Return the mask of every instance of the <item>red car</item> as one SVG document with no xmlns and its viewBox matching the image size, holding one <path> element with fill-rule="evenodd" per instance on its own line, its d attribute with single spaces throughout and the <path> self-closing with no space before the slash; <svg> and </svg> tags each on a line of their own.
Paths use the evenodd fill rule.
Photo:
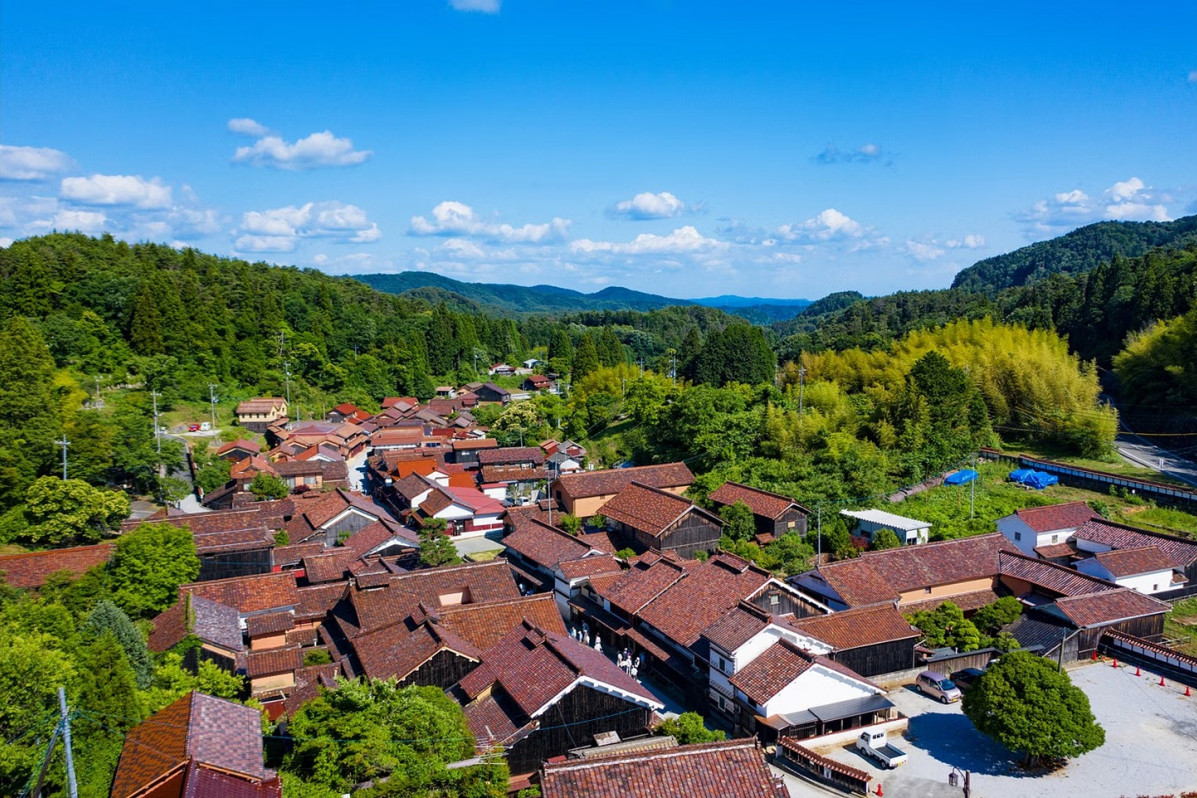
<svg viewBox="0 0 1197 798">
<path fill-rule="evenodd" d="M 191 424 L 187 427 L 189 432 L 196 432 L 200 431 L 200 424 Z"/>
</svg>

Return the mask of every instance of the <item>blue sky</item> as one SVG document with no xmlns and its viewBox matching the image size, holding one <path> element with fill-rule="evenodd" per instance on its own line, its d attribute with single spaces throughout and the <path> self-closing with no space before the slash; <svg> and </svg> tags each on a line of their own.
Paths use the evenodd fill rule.
<svg viewBox="0 0 1197 798">
<path fill-rule="evenodd" d="M 590 291 L 612 284 L 686 298 L 720 294 L 814 298 L 850 288 L 867 294 L 946 286 L 960 267 L 1101 219 L 1172 219 L 1197 210 L 1197 4 L 1007 3 L 973 11 L 956 5 L 648 2 L 532 2 L 528 0 L 392 0 L 388 3 L 58 3 L 4 0 L 0 20 L 0 243 L 56 229 L 75 229 L 341 273 L 430 270 L 463 280 L 555 284 Z"/>
</svg>

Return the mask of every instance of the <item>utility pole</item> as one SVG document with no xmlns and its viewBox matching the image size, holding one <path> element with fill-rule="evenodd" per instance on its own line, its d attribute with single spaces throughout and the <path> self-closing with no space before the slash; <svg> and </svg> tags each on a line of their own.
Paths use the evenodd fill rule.
<svg viewBox="0 0 1197 798">
<path fill-rule="evenodd" d="M 156 444 L 157 453 L 161 454 L 161 441 L 159 420 L 159 416 L 157 406 L 157 399 L 161 394 L 155 390 L 151 390 L 151 394 L 153 402 L 154 433 Z"/>
<path fill-rule="evenodd" d="M 676 351 L 673 351 L 671 358 L 671 372 L 672 382 L 674 386 L 676 386 L 677 376 L 677 364 Z"/>
<path fill-rule="evenodd" d="M 215 393 L 215 384 L 209 383 L 210 402 L 211 414 L 211 423 L 213 431 L 217 429 L 216 414 L 215 406 L 217 401 Z"/>
<path fill-rule="evenodd" d="M 103 401 L 101 397 L 101 392 L 100 381 L 101 375 L 96 374 L 94 378 L 96 390 L 94 405 L 96 409 L 103 409 Z"/>
<path fill-rule="evenodd" d="M 284 365 L 286 385 L 286 400 L 289 407 L 291 402 L 290 391 L 290 378 L 289 361 L 284 361 Z"/>
<path fill-rule="evenodd" d="M 64 433 L 63 438 L 54 442 L 62 448 L 62 457 L 63 479 L 65 482 L 67 479 L 67 447 L 69 447 L 70 443 L 66 438 Z"/>
<path fill-rule="evenodd" d="M 817 548 L 816 567 L 821 566 L 821 544 L 822 540 L 821 531 L 821 504 L 816 506 L 817 514 Z"/>
<path fill-rule="evenodd" d="M 972 469 L 974 473 L 974 477 L 970 482 L 970 520 L 975 519 L 975 486 L 976 482 L 979 478 L 979 472 L 976 471 L 976 456 L 974 453 L 972 460 Z"/>
<path fill-rule="evenodd" d="M 799 414 L 802 415 L 804 411 L 804 379 L 806 372 L 805 366 L 799 366 L 798 372 L 800 383 L 800 405 Z"/>
<path fill-rule="evenodd" d="M 74 767 L 70 725 L 64 687 L 58 687 L 58 693 L 61 716 L 62 734 L 64 742 L 68 789 L 69 798 L 78 798 L 78 792 Z"/>
</svg>

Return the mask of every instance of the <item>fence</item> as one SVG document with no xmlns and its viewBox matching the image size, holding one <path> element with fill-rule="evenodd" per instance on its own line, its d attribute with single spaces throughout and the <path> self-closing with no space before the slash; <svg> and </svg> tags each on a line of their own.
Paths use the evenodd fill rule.
<svg viewBox="0 0 1197 798">
<path fill-rule="evenodd" d="M 983 669 L 996 657 L 1002 653 L 999 649 L 985 648 L 973 651 L 943 655 L 929 658 L 916 668 L 882 674 L 870 677 L 872 681 L 885 685 L 905 684 L 911 682 L 923 671 L 930 670 L 949 675 L 954 672 L 971 667 Z"/>
<path fill-rule="evenodd" d="M 979 450 L 979 457 L 991 460 L 1012 462 L 1024 467 L 1046 472 L 1057 476 L 1061 483 L 1075 487 L 1108 491 L 1111 486 L 1123 488 L 1152 499 L 1162 505 L 1167 505 L 1187 510 L 1197 510 L 1197 490 L 1155 481 L 1140 479 L 1019 455 L 1007 455 L 992 449 L 983 448 Z"/>
<path fill-rule="evenodd" d="M 866 771 L 849 766 L 818 754 L 788 738 L 781 738 L 776 749 L 775 761 L 784 763 L 817 781 L 858 794 L 868 794 L 869 786 L 872 776 Z"/>
<path fill-rule="evenodd" d="M 1115 631 L 1106 631 L 1102 637 L 1099 646 L 1103 653 L 1126 660 L 1137 659 L 1170 673 L 1173 678 L 1192 685 L 1197 679 L 1197 658 L 1156 643 Z"/>
</svg>

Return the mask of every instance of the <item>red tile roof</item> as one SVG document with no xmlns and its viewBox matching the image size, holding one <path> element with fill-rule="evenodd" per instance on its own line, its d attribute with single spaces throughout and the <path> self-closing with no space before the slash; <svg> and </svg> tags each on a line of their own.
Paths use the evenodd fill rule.
<svg viewBox="0 0 1197 798">
<path fill-rule="evenodd" d="M 668 488 L 687 487 L 693 483 L 695 477 L 683 462 L 665 464 L 594 471 L 586 471 L 563 475 L 553 483 L 554 492 L 560 491 L 564 496 L 574 499 L 604 496 L 614 496 L 634 481 L 657 488 Z"/>
<path fill-rule="evenodd" d="M 526 463 L 531 463 L 535 465 L 543 465 L 545 458 L 545 452 L 538 446 L 487 448 L 478 452 L 478 461 L 480 465 L 512 465 Z"/>
<path fill-rule="evenodd" d="M 1038 534 L 1060 530 L 1077 528 L 1097 514 L 1083 501 L 1039 507 L 1025 508 L 1016 511 L 1017 517 Z"/>
<path fill-rule="evenodd" d="M 254 678 L 261 676 L 274 675 L 285 673 L 291 673 L 303 666 L 303 650 L 294 646 L 293 648 L 279 648 L 247 653 L 246 658 L 246 672 L 249 677 Z"/>
<path fill-rule="evenodd" d="M 869 686 L 876 687 L 864 677 L 846 666 L 822 656 L 813 656 L 792 643 L 783 639 L 774 644 L 730 678 L 730 682 L 758 706 L 762 706 L 812 667 L 823 667 Z M 882 688 L 875 688 L 880 693 Z"/>
<path fill-rule="evenodd" d="M 468 659 L 476 661 L 480 653 L 477 648 L 453 633 L 438 629 L 429 624 L 421 624 L 411 628 L 404 624 L 396 624 L 363 634 L 353 640 L 354 650 L 365 674 L 372 679 L 405 678 L 440 651 L 448 649 Z"/>
<path fill-rule="evenodd" d="M 10 586 L 18 588 L 37 588 L 42 586 L 50 575 L 56 572 L 66 571 L 77 577 L 97 565 L 106 564 L 111 558 L 114 548 L 112 542 L 94 545 L 8 555 L 0 557 L 0 573 Z"/>
<path fill-rule="evenodd" d="M 246 625 L 247 633 L 250 638 L 287 632 L 295 627 L 295 618 L 291 612 L 276 612 L 252 616 L 247 619 Z"/>
<path fill-rule="evenodd" d="M 591 547 L 577 537 L 536 520 L 531 520 L 503 539 L 503 545 L 530 561 L 547 569 L 567 560 L 572 560 L 583 557 L 593 551 Z"/>
<path fill-rule="evenodd" d="M 257 454 L 261 452 L 261 445 L 253 441 L 242 439 L 237 439 L 219 447 L 215 452 L 219 456 L 235 450 L 239 450 L 247 452 L 251 454 Z"/>
<path fill-rule="evenodd" d="M 178 595 L 192 594 L 237 609 L 243 616 L 267 610 L 276 610 L 295 606 L 299 602 L 294 575 L 290 571 L 194 583 L 180 586 Z"/>
<path fill-rule="evenodd" d="M 702 635 L 709 641 L 729 654 L 734 652 L 769 625 L 771 620 L 768 614 L 752 605 L 742 602 L 705 630 Z"/>
<path fill-rule="evenodd" d="M 180 642 L 189 634 L 193 634 L 201 640 L 234 652 L 242 650 L 242 638 L 239 614 L 236 609 L 196 596 L 183 596 L 171 607 L 153 619 L 154 630 L 149 636 L 147 645 L 152 651 L 163 652 Z"/>
<path fill-rule="evenodd" d="M 280 409 L 286 405 L 285 399 L 278 397 L 261 397 L 244 401 L 238 404 L 235 411 L 237 415 L 254 414 L 258 414 L 267 413 L 275 409 Z"/>
<path fill-rule="evenodd" d="M 740 602 L 759 592 L 771 578 L 771 574 L 748 561 L 727 553 L 719 553 L 697 567 L 640 611 L 639 617 L 681 646 L 688 647 L 698 640 L 703 631 L 715 623 Z"/>
<path fill-rule="evenodd" d="M 772 774 L 757 739 L 749 738 L 683 746 L 662 750 L 545 764 L 541 772 L 541 788 L 544 798 L 696 798 L 711 796 L 722 798 L 788 798 L 789 793 L 783 782 Z"/>
<path fill-rule="evenodd" d="M 787 625 L 802 633 L 815 638 L 833 647 L 837 652 L 881 643 L 920 637 L 921 633 L 908 624 L 901 612 L 890 603 L 880 605 L 847 610 L 826 615 L 787 619 Z"/>
<path fill-rule="evenodd" d="M 599 512 L 607 518 L 635 530 L 657 537 L 691 513 L 698 514 L 717 525 L 722 525 L 721 518 L 696 506 L 689 500 L 666 491 L 636 482 L 632 482 L 602 506 Z"/>
<path fill-rule="evenodd" d="M 480 479 L 483 484 L 492 484 L 533 481 L 546 479 L 548 473 L 544 467 L 529 467 L 502 465 L 483 465 L 479 472 Z"/>
<path fill-rule="evenodd" d="M 1169 605 L 1129 588 L 1122 588 L 1111 591 L 1056 599 L 1055 606 L 1078 628 L 1107 625 L 1123 620 L 1165 613 L 1170 609 Z"/>
<path fill-rule="evenodd" d="M 1040 559 L 1006 551 L 999 553 L 999 573 L 1004 577 L 1008 577 L 1028 582 L 1042 590 L 1059 595 L 1068 596 L 1076 596 L 1118 589 L 1112 583 L 1082 574 L 1070 568 Z"/>
<path fill-rule="evenodd" d="M 630 615 L 639 612 L 643 607 L 685 576 L 689 568 L 675 555 L 671 553 L 665 555 L 653 555 L 640 558 L 632 564 L 631 568 L 607 587 L 601 588 L 592 581 L 592 587 L 600 591 L 601 596 L 617 607 Z"/>
<path fill-rule="evenodd" d="M 530 596 L 489 602 L 468 604 L 432 609 L 430 619 L 438 629 L 449 629 L 481 650 L 485 650 L 496 644 L 514 628 L 524 622 L 530 623 L 545 631 L 566 635 L 567 631 L 552 594 L 543 593 Z"/>
<path fill-rule="evenodd" d="M 1095 553 L 1093 558 L 1117 578 L 1131 576 L 1165 570 L 1172 570 L 1174 566 L 1170 558 L 1153 545 L 1144 547 L 1115 550 Z"/>
<path fill-rule="evenodd" d="M 732 505 L 738 501 L 744 503 L 756 515 L 775 520 L 792 507 L 806 514 L 810 511 L 785 496 L 733 482 L 726 482 L 708 496 L 711 501 L 723 505 Z"/>
<path fill-rule="evenodd" d="M 558 563 L 556 567 L 563 577 L 570 580 L 602 574 L 622 574 L 622 566 L 619 560 L 609 554 L 600 556 L 590 556 Z"/>
<path fill-rule="evenodd" d="M 1089 541 L 1116 549 L 1138 548 L 1146 546 L 1153 546 L 1165 554 L 1176 569 L 1185 570 L 1197 559 L 1197 541 L 1192 541 L 1166 534 L 1149 532 L 1099 519 L 1092 519 L 1078 528 L 1075 534 L 1076 539 Z"/>
<path fill-rule="evenodd" d="M 1017 551 L 1001 533 L 990 534 L 865 553 L 855 558 L 822 565 L 816 571 L 848 606 L 863 606 L 897 599 L 899 594 L 920 588 L 994 576 L 998 573 L 998 551 Z"/>
<path fill-rule="evenodd" d="M 268 775 L 264 767 L 260 715 L 256 709 L 192 691 L 129 731 L 117 768 L 111 795 L 115 798 L 128 798 L 172 771 L 194 762 L 251 779 L 264 780 Z"/>
<path fill-rule="evenodd" d="M 411 616 L 421 602 L 431 607 L 448 606 L 453 603 L 482 602 L 520 597 L 519 591 L 508 564 L 500 559 L 489 562 L 437 567 L 391 576 L 385 588 L 355 589 L 350 592 L 350 600 L 357 616 L 358 626 L 363 629 L 374 629 L 401 622 Z"/>
</svg>

